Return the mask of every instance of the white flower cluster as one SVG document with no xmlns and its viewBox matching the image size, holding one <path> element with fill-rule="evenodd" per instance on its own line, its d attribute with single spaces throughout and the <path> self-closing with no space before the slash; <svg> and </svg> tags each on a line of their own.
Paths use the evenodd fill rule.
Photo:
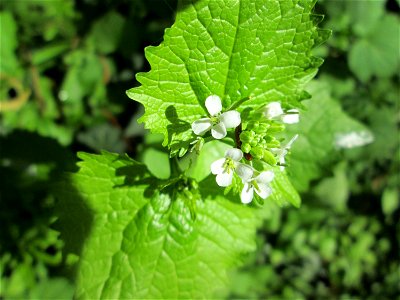
<svg viewBox="0 0 400 300">
<path fill-rule="evenodd" d="M 245 204 L 252 202 L 254 196 L 254 192 L 263 199 L 265 199 L 272 194 L 272 189 L 269 184 L 274 179 L 274 173 L 271 171 L 266 171 L 260 172 L 256 170 L 251 166 L 240 162 L 243 158 L 244 154 L 240 149 L 234 148 L 226 150 L 225 157 L 214 161 L 211 165 L 211 170 L 212 174 L 216 175 L 216 181 L 219 186 L 226 187 L 232 184 L 234 174 L 236 173 L 243 183 L 243 188 L 241 194 L 241 202 Z M 206 98 L 205 105 L 210 117 L 197 120 L 192 123 L 192 130 L 197 135 L 202 135 L 211 129 L 211 135 L 217 139 L 223 139 L 227 134 L 227 129 L 235 128 L 241 124 L 240 112 L 233 110 L 222 113 L 222 105 L 220 97 L 213 95 Z M 294 109 L 288 110 L 285 114 L 279 102 L 271 102 L 264 109 L 264 116 L 268 119 L 274 119 L 289 124 L 297 123 L 299 120 L 298 110 Z M 299 135 L 295 135 L 286 146 L 279 148 L 273 148 L 269 149 L 277 156 L 282 169 L 285 162 L 285 156 L 293 143 Z"/>
<path fill-rule="evenodd" d="M 254 175 L 257 171 L 250 166 L 239 162 L 243 157 L 243 152 L 239 149 L 233 148 L 227 150 L 224 158 L 219 159 L 211 164 L 211 171 L 216 177 L 217 184 L 222 187 L 228 187 L 232 182 L 233 176 L 235 172 L 241 179 L 244 186 L 241 193 L 241 199 L 242 203 L 246 204 L 251 202 L 254 195 L 254 191 L 263 199 L 265 199 L 273 192 L 269 184 L 274 178 L 274 173 L 271 171 L 267 171 L 261 172 L 258 176 L 254 177 Z"/>
</svg>

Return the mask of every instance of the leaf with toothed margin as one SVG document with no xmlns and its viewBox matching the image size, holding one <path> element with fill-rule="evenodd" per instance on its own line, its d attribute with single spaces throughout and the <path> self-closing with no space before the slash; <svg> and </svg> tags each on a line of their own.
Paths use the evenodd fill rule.
<svg viewBox="0 0 400 300">
<path fill-rule="evenodd" d="M 156 190 L 158 180 L 151 177 L 145 166 L 128 158 L 104 152 L 98 155 L 80 153 L 79 172 L 70 176 L 69 181 L 62 184 L 59 191 L 61 216 L 60 224 L 66 245 L 66 250 L 79 255 L 80 259 L 77 275 L 75 298 L 80 299 L 176 299 L 214 298 L 216 292 L 222 293 L 227 283 L 227 271 L 238 263 L 240 254 L 254 250 L 257 218 L 251 208 L 229 201 L 212 189 L 201 189 L 203 199 L 196 202 L 197 220 L 191 219 L 189 210 L 180 196 L 173 198 Z"/>
<path fill-rule="evenodd" d="M 128 96 L 144 105 L 145 113 L 140 120 L 153 132 L 164 134 L 164 145 L 169 147 L 173 156 L 181 149 L 187 149 L 194 137 L 190 123 L 208 114 L 204 104 L 206 98 L 212 94 L 221 96 L 224 109 L 251 95 L 251 99 L 243 103 L 237 110 L 241 111 L 247 107 L 256 108 L 272 101 L 281 101 L 284 107 L 298 107 L 300 101 L 307 96 L 302 87 L 315 75 L 322 60 L 311 55 L 311 49 L 326 39 L 330 32 L 317 29 L 316 24 L 321 21 L 321 16 L 311 14 L 315 1 L 305 0 L 197 0 L 181 0 L 174 25 L 165 31 L 164 40 L 158 47 L 147 47 L 145 53 L 151 67 L 149 73 L 139 73 L 136 78 L 142 85 L 127 91 Z"/>
</svg>

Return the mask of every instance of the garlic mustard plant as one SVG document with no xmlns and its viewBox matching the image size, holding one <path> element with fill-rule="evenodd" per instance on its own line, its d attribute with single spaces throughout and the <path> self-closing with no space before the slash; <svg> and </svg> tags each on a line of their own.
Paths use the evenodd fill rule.
<svg viewBox="0 0 400 300">
<path fill-rule="evenodd" d="M 274 170 L 283 171 L 286 165 L 285 157 L 289 152 L 291 146 L 299 135 L 295 135 L 286 145 L 281 146 L 281 140 L 277 135 L 285 129 L 285 125 L 299 122 L 299 112 L 296 108 L 285 112 L 279 102 L 271 102 L 260 111 L 253 111 L 245 115 L 243 120 L 238 111 L 231 110 L 221 114 L 222 106 L 220 98 L 215 95 L 210 95 L 204 103 L 211 118 L 203 118 L 192 123 L 192 129 L 195 134 L 202 135 L 211 129 L 211 136 L 217 139 L 232 138 L 235 143 L 235 147 L 227 150 L 224 157 L 213 162 L 210 167 L 212 174 L 216 175 L 216 184 L 221 187 L 228 187 L 235 183 L 233 190 L 240 194 L 241 202 L 245 204 L 251 203 L 256 194 L 262 199 L 266 199 L 273 192 L 269 184 L 274 178 Z M 192 143 L 197 150 L 195 151 L 198 155 L 200 151 L 196 145 L 201 141 L 202 146 L 205 140 L 200 136 Z M 235 128 L 234 135 L 228 135 L 227 129 Z M 253 161 L 258 166 L 253 168 Z M 235 176 L 241 180 L 234 180 Z M 256 178 L 253 174 L 259 174 Z"/>
<path fill-rule="evenodd" d="M 222 105 L 220 97 L 216 95 L 211 95 L 205 100 L 205 105 L 210 116 L 209 118 L 202 118 L 193 122 L 192 127 L 193 132 L 197 135 L 202 135 L 211 129 L 211 133 L 214 138 L 219 139 L 224 138 L 227 134 L 227 129 L 235 128 L 239 125 L 241 121 L 239 112 L 233 110 L 221 113 L 222 109 Z"/>
</svg>

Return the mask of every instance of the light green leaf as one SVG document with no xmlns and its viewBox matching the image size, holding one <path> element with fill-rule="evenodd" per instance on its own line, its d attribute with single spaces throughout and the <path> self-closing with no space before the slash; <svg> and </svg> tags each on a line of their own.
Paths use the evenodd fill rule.
<svg viewBox="0 0 400 300">
<path fill-rule="evenodd" d="M 289 179 L 285 172 L 279 171 L 279 167 L 276 167 L 274 171 L 275 176 L 273 182 L 272 180 L 271 185 L 273 192 L 269 199 L 270 199 L 279 206 L 282 207 L 290 204 L 297 208 L 299 208 L 301 204 L 301 200 L 299 195 Z"/>
<path fill-rule="evenodd" d="M 169 158 L 168 154 L 160 150 L 159 150 L 152 148 L 148 148 L 143 151 L 142 156 L 142 160 L 152 174 L 156 177 L 161 179 L 165 179 L 169 178 L 171 173 L 170 166 Z"/>
<path fill-rule="evenodd" d="M 15 76 L 15 72 L 19 66 L 17 57 L 15 51 L 17 47 L 17 25 L 11 13 L 3 10 L 0 14 L 0 29 L 1 27 L 0 42 L 1 45 L 0 50 L 0 73 L 8 74 Z"/>
<path fill-rule="evenodd" d="M 399 18 L 394 15 L 385 15 L 376 25 L 366 37 L 356 41 L 350 50 L 349 55 L 349 64 L 350 68 L 360 80 L 365 82 L 375 75 L 381 77 L 388 77 L 398 73 L 400 64 L 399 41 L 399 29 L 400 25 Z"/>
<path fill-rule="evenodd" d="M 311 49 L 326 39 L 330 32 L 319 32 L 314 23 L 320 20 L 312 16 L 313 1 L 283 1 L 245 0 L 241 1 L 223 0 L 214 1 L 203 0 L 195 1 L 183 0 L 180 4 L 175 24 L 165 32 L 164 41 L 160 46 L 146 48 L 146 56 L 151 66 L 151 72 L 138 74 L 137 79 L 142 85 L 127 92 L 129 97 L 145 105 L 145 113 L 141 120 L 147 128 L 155 132 L 164 134 L 164 145 L 170 147 L 173 156 L 180 148 L 187 148 L 194 136 L 191 129 L 191 123 L 207 114 L 204 104 L 206 98 L 213 93 L 221 97 L 225 109 L 241 99 L 251 96 L 251 100 L 245 102 L 238 110 L 248 107 L 257 107 L 278 99 L 285 106 L 297 106 L 299 100 L 307 96 L 302 92 L 304 84 L 314 76 L 322 60 L 311 56 Z"/>
<path fill-rule="evenodd" d="M 382 210 L 386 216 L 392 215 L 394 211 L 398 208 L 400 204 L 398 191 L 394 188 L 386 188 L 383 193 L 382 198 Z"/>
<path fill-rule="evenodd" d="M 331 207 L 337 211 L 344 212 L 346 209 L 347 200 L 349 196 L 349 185 L 348 180 L 346 174 L 347 169 L 347 165 L 344 161 L 335 166 L 333 170 L 334 176 L 327 178 L 323 179 L 314 189 L 314 193 L 318 196 L 320 202 L 325 204 L 330 207 Z"/>
<path fill-rule="evenodd" d="M 350 117 L 343 111 L 338 103 L 330 97 L 329 84 L 315 81 L 309 85 L 309 92 L 313 94 L 313 98 L 304 102 L 306 109 L 301 115 L 299 124 L 293 125 L 287 128 L 289 137 L 299 133 L 299 137 L 291 148 L 290 163 L 287 169 L 291 180 L 298 191 L 307 191 L 310 181 L 320 177 L 323 173 L 324 167 L 337 158 L 340 148 L 338 143 L 341 139 L 341 145 L 345 144 L 342 138 L 347 136 L 349 147 L 353 146 L 349 141 L 353 141 L 354 145 L 371 142 L 372 136 L 368 129 L 363 125 Z M 352 135 L 360 139 L 354 142 Z"/>
<path fill-rule="evenodd" d="M 204 192 L 202 200 L 197 201 L 197 219 L 192 221 L 188 208 L 180 195 L 172 200 L 170 195 L 155 190 L 157 183 L 149 174 L 144 166 L 128 158 L 108 153 L 93 155 L 80 153 L 81 161 L 79 173 L 70 176 L 71 184 L 64 183 L 60 192 L 60 209 L 65 212 L 61 219 L 62 225 L 69 229 L 65 231 L 66 247 L 81 256 L 77 277 L 76 298 L 81 299 L 143 299 L 212 298 L 215 291 L 223 289 L 227 282 L 227 270 L 237 264 L 239 254 L 253 250 L 255 246 L 254 241 L 257 220 L 251 208 L 228 201 L 211 189 Z M 82 250 L 78 247 L 85 241 Z"/>
<path fill-rule="evenodd" d="M 65 42 L 61 43 L 55 43 L 47 45 L 39 49 L 37 49 L 32 52 L 32 56 L 31 60 L 34 65 L 39 65 L 50 61 L 55 60 L 56 57 L 59 56 L 65 52 L 70 48 L 70 44 L 68 42 Z"/>
</svg>

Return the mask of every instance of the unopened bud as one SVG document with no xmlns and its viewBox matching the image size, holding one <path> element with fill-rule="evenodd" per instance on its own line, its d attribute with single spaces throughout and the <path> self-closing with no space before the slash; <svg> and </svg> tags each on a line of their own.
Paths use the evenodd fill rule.
<svg viewBox="0 0 400 300">
<path fill-rule="evenodd" d="M 268 131 L 272 133 L 281 132 L 285 129 L 285 125 L 277 123 L 274 123 L 269 127 Z"/>
<path fill-rule="evenodd" d="M 267 163 L 273 166 L 276 165 L 276 160 L 274 156 L 270 151 L 266 150 L 264 150 L 263 155 L 263 160 Z"/>
<path fill-rule="evenodd" d="M 251 149 L 250 154 L 254 157 L 258 159 L 261 159 L 263 157 L 263 153 L 264 149 L 260 147 L 255 147 Z"/>
<path fill-rule="evenodd" d="M 247 143 L 251 141 L 253 137 L 252 136 L 249 131 L 243 131 L 240 135 L 240 139 L 243 143 Z"/>
<path fill-rule="evenodd" d="M 249 153 L 251 149 L 251 145 L 248 143 L 243 143 L 241 146 L 241 150 L 245 153 Z"/>
</svg>

